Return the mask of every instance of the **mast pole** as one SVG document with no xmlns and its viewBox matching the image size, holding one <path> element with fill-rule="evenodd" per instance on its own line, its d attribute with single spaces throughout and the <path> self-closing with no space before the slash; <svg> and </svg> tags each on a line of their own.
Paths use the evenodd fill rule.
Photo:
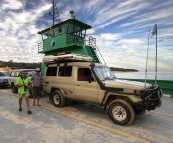
<svg viewBox="0 0 173 143">
<path fill-rule="evenodd" d="M 155 74 L 155 87 L 157 84 L 157 23 L 156 25 L 156 61 Z"/>
<path fill-rule="evenodd" d="M 55 13 L 54 4 L 54 0 L 53 1 L 53 27 L 54 25 L 54 19 Z"/>
<path fill-rule="evenodd" d="M 49 11 L 49 15 L 52 16 L 52 26 L 54 26 L 56 21 L 56 18 L 58 18 L 59 22 L 61 22 L 59 13 L 54 0 L 52 0 L 52 9 L 50 13 Z M 57 15 L 56 16 L 56 14 L 57 14 Z"/>
<path fill-rule="evenodd" d="M 147 70 L 148 58 L 148 53 L 149 45 L 149 41 L 150 29 L 148 35 L 148 40 L 147 53 L 146 64 L 145 77 L 145 90 L 146 88 L 146 82 L 147 74 Z"/>
</svg>

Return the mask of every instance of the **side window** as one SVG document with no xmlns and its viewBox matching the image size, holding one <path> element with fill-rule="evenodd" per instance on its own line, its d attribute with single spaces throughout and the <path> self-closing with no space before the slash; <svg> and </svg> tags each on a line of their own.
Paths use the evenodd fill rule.
<svg viewBox="0 0 173 143">
<path fill-rule="evenodd" d="M 42 34 L 42 39 L 45 40 L 47 39 L 49 34 L 48 35 L 48 31 Z"/>
<path fill-rule="evenodd" d="M 14 73 L 16 72 L 12 71 L 10 76 L 14 77 Z"/>
<path fill-rule="evenodd" d="M 28 71 L 27 76 L 28 77 L 32 77 L 34 75 L 33 72 L 34 71 Z"/>
<path fill-rule="evenodd" d="M 90 77 L 91 81 L 94 81 L 93 76 L 92 78 L 91 70 L 88 68 L 78 68 L 78 81 L 88 81 Z"/>
<path fill-rule="evenodd" d="M 68 33 L 73 33 L 74 29 L 74 25 L 70 23 L 69 24 L 68 29 Z"/>
<path fill-rule="evenodd" d="M 18 71 L 15 73 L 17 77 L 20 76 L 20 71 Z"/>
<path fill-rule="evenodd" d="M 56 76 L 57 74 L 57 67 L 48 67 L 46 72 L 46 76 Z"/>
<path fill-rule="evenodd" d="M 72 76 L 72 66 L 66 66 L 62 67 L 59 67 L 58 77 L 59 76 Z"/>
<path fill-rule="evenodd" d="M 14 77 L 18 77 L 19 75 L 19 71 L 17 71 L 14 73 Z"/>
</svg>

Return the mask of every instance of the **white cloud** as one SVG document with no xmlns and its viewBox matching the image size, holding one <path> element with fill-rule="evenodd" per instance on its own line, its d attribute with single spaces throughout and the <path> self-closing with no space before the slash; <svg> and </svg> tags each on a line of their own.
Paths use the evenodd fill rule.
<svg viewBox="0 0 173 143">
<path fill-rule="evenodd" d="M 9 11 L 5 11 L 3 10 L 15 8 L 13 8 L 9 3 L 12 1 L 7 1 L 6 3 L 2 5 L 2 9 L 0 10 L 0 14 L 1 16 L 1 12 L 5 13 L 4 21 L 0 21 L 0 27 L 1 35 L 3 35 L 3 40 L 0 44 L 0 50 L 5 53 L 1 54 L 1 58 L 4 60 L 8 61 L 12 59 L 15 61 L 19 61 L 19 56 L 21 61 L 29 60 L 33 62 L 40 62 L 43 55 L 38 55 L 37 51 L 37 44 L 41 39 L 37 34 L 37 32 L 41 29 L 37 29 L 35 25 L 36 25 L 36 20 L 37 22 L 39 16 L 40 18 L 44 13 L 44 11 L 48 10 L 51 6 L 50 4 L 41 6 L 37 9 L 29 10 L 28 11 L 24 10 L 22 5 L 20 5 L 17 1 L 17 7 L 14 9 L 19 9 L 21 10 L 20 14 L 19 12 Z M 6 8 L 8 3 L 10 7 Z"/>
<path fill-rule="evenodd" d="M 103 40 L 107 41 L 112 40 L 110 41 L 115 40 L 122 38 L 120 36 L 120 34 L 119 34 L 105 33 L 104 34 L 100 34 L 99 38 L 103 39 Z"/>
<path fill-rule="evenodd" d="M 95 31 L 95 29 L 90 29 L 86 31 L 86 34 L 93 34 Z"/>
<path fill-rule="evenodd" d="M 145 71 L 148 31 L 153 29 L 154 24 L 158 23 L 158 70 L 166 70 L 173 71 L 173 50 L 171 50 L 173 42 L 172 43 L 173 35 L 172 33 L 173 29 L 173 15 L 172 11 L 173 7 L 173 2 L 170 0 L 166 0 L 163 2 L 157 3 L 154 1 L 147 0 L 143 2 L 137 0 L 121 1 L 113 1 L 109 0 L 105 1 L 96 0 L 96 1 L 91 0 L 87 1 L 76 0 L 72 1 L 64 0 L 56 3 L 62 21 L 70 18 L 69 10 L 74 10 L 78 20 L 91 25 L 92 29 L 87 30 L 87 35 L 91 35 L 96 38 L 97 44 L 107 64 L 114 67 L 134 68 L 143 71 Z M 1 3 L 0 14 L 1 19 L 0 22 L 0 30 L 1 34 L 0 39 L 0 58 L 7 61 L 9 60 L 31 62 L 41 62 L 43 54 L 37 54 L 37 43 L 41 41 L 41 37 L 36 33 L 51 24 L 51 17 L 47 18 L 49 10 L 51 6 L 51 2 L 48 3 L 44 0 L 39 1 L 39 5 L 36 5 L 37 2 L 33 0 L 29 1 L 33 7 L 25 9 L 28 1 L 10 0 L 5 0 L 5 2 Z M 155 37 L 150 39 L 149 58 L 149 62 L 148 64 L 149 70 L 154 70 L 155 60 Z"/>
<path fill-rule="evenodd" d="M 8 9 L 14 9 L 12 10 L 20 9 L 24 6 L 23 5 L 19 0 L 5 0 L 4 4 L 2 5 L 1 6 L 1 7 L 3 10 Z"/>
</svg>

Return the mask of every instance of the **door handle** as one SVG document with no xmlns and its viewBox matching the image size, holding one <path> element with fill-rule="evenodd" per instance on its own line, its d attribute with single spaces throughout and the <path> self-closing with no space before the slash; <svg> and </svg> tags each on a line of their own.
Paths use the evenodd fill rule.
<svg viewBox="0 0 173 143">
<path fill-rule="evenodd" d="M 77 84 L 76 86 L 81 86 Z"/>
<path fill-rule="evenodd" d="M 49 84 L 49 82 L 44 82 L 47 84 Z"/>
</svg>

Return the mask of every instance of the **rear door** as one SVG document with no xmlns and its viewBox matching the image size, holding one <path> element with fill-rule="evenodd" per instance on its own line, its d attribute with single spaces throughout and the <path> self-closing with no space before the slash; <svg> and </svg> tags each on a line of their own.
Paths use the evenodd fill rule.
<svg viewBox="0 0 173 143">
<path fill-rule="evenodd" d="M 53 66 L 52 65 L 46 68 L 45 76 L 43 78 L 43 90 L 50 94 L 52 88 L 60 90 L 64 97 L 72 99 L 75 99 L 74 88 L 74 83 L 73 70 L 73 66 L 64 66 L 64 64 L 61 64 L 61 65 L 57 67 L 57 65 Z"/>
<path fill-rule="evenodd" d="M 57 66 L 50 66 L 46 68 L 46 70 L 45 74 L 43 78 L 43 89 L 45 92 L 50 94 L 51 90 L 52 86 L 51 88 L 52 84 L 56 84 L 57 69 Z"/>
<path fill-rule="evenodd" d="M 72 99 L 77 99 L 75 98 L 74 89 L 74 68 L 70 63 L 67 65 L 65 65 L 63 64 L 59 66 L 58 75 L 58 79 L 57 83 L 59 88 L 61 91 L 61 92 L 64 96 L 64 97 Z"/>
</svg>

